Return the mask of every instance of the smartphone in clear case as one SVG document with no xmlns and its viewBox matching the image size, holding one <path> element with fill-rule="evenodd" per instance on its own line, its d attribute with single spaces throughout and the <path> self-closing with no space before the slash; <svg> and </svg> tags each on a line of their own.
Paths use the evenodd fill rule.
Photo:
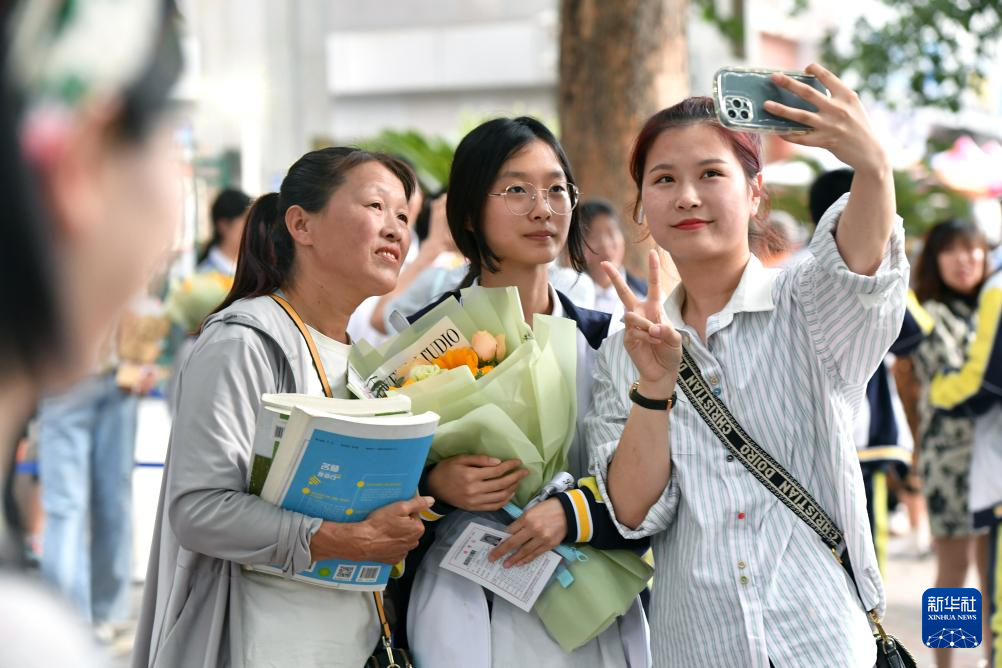
<svg viewBox="0 0 1002 668">
<path fill-rule="evenodd" d="M 815 76 L 793 71 L 726 67 L 716 71 L 713 83 L 713 98 L 719 120 L 723 126 L 737 131 L 767 133 L 779 133 L 810 132 L 809 126 L 770 114 L 763 109 L 765 101 L 772 100 L 784 105 L 815 112 L 817 108 L 793 93 L 772 83 L 771 76 L 774 72 L 780 72 L 812 87 L 827 96 L 829 92 Z"/>
</svg>

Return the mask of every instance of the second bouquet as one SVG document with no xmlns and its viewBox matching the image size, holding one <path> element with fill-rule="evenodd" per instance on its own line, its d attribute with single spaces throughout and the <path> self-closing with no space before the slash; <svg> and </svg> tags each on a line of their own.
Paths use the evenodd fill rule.
<svg viewBox="0 0 1002 668">
<path fill-rule="evenodd" d="M 377 397 L 398 391 L 410 397 L 414 412 L 434 411 L 442 417 L 428 458 L 432 463 L 461 453 L 486 454 L 503 460 L 517 458 L 530 473 L 521 483 L 514 499 L 519 506 L 528 502 L 548 479 L 566 468 L 567 452 L 576 430 L 576 327 L 572 320 L 535 314 L 531 330 L 525 322 L 516 288 L 486 288 L 477 286 L 462 290 L 462 302 L 449 298 L 418 319 L 412 326 L 375 348 L 364 341 L 355 342 L 349 361 L 349 388 L 360 397 Z"/>
</svg>

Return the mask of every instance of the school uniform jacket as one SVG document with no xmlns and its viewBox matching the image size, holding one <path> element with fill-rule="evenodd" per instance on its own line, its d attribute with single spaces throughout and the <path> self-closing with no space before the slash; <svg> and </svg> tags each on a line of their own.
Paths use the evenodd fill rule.
<svg viewBox="0 0 1002 668">
<path fill-rule="evenodd" d="M 976 316 L 977 327 L 962 368 L 935 376 L 930 387 L 930 401 L 936 407 L 957 413 L 975 416 L 974 448 L 972 454 L 970 489 L 970 505 L 976 527 L 988 526 L 1002 517 L 1002 476 L 998 475 L 1002 467 L 1002 441 L 999 436 L 1002 431 L 1002 342 L 998 333 L 1002 322 L 1002 272 L 997 272 L 988 279 L 981 291 Z"/>
</svg>

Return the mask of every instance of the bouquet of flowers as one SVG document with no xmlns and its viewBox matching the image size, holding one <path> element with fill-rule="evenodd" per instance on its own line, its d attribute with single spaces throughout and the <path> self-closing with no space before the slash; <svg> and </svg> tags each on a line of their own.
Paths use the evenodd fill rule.
<svg viewBox="0 0 1002 668">
<path fill-rule="evenodd" d="M 384 396 L 391 391 L 409 395 L 414 412 L 433 410 L 442 416 L 429 456 L 432 462 L 460 454 L 486 454 L 503 459 L 519 458 L 530 473 L 521 483 L 514 501 L 521 505 L 527 503 L 544 483 L 566 467 L 566 455 L 576 428 L 576 326 L 572 320 L 536 314 L 532 330 L 525 324 L 516 288 L 472 287 L 462 291 L 462 304 L 454 299 L 445 300 L 404 331 L 375 348 L 364 341 L 355 342 L 349 360 L 349 388 L 359 397 Z"/>
<path fill-rule="evenodd" d="M 462 302 L 447 298 L 405 330 L 376 348 L 364 341 L 355 342 L 349 357 L 348 386 L 358 397 L 375 397 L 397 392 L 409 395 L 414 413 L 432 410 L 441 416 L 428 459 L 435 462 L 458 454 L 486 454 L 503 460 L 517 458 L 530 473 L 522 480 L 513 501 L 522 508 L 555 474 L 566 469 L 567 452 L 575 433 L 576 411 L 577 324 L 565 318 L 534 314 L 531 330 L 525 322 L 516 288 L 484 288 L 480 286 L 461 290 Z M 587 546 L 578 546 L 585 558 L 568 564 L 575 581 L 569 586 L 552 584 L 542 593 L 534 609 L 552 636 L 568 652 L 590 641 L 623 614 L 650 578 L 650 568 L 633 553 L 625 550 L 597 550 Z"/>
<path fill-rule="evenodd" d="M 194 273 L 173 287 L 166 300 L 166 313 L 170 319 L 188 333 L 198 330 L 202 322 L 225 298 L 233 284 L 233 277 L 215 271 Z"/>
<path fill-rule="evenodd" d="M 469 347 L 452 348 L 429 361 L 423 358 L 412 359 L 396 370 L 396 375 L 404 380 L 400 386 L 393 386 L 389 389 L 400 389 L 414 383 L 439 374 L 444 370 L 449 370 L 465 366 L 473 373 L 475 379 L 479 379 L 488 373 L 504 359 L 506 351 L 505 335 L 492 336 L 488 331 L 480 330 L 474 333 Z"/>
</svg>

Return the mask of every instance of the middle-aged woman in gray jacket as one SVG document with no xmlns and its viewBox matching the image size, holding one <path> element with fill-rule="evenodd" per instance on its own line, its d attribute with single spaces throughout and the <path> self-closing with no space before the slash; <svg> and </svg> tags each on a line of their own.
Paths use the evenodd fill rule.
<svg viewBox="0 0 1002 668">
<path fill-rule="evenodd" d="M 171 436 L 159 512 L 133 660 L 136 667 L 361 666 L 378 641 L 379 627 L 371 595 L 361 592 L 331 590 L 241 569 L 244 564 L 279 564 L 288 575 L 304 569 L 314 560 L 337 558 L 395 563 L 414 547 L 423 530 L 417 515 L 432 502 L 422 497 L 384 507 L 357 524 L 337 524 L 278 508 L 246 492 L 255 423 L 262 393 L 287 392 L 322 394 L 321 383 L 302 334 L 270 294 L 280 292 L 309 327 L 334 395 L 346 398 L 347 319 L 363 299 L 392 290 L 409 244 L 408 201 L 416 185 L 411 170 L 393 158 L 356 149 L 328 148 L 306 153 L 290 169 L 278 192 L 259 197 L 249 213 L 233 289 L 216 313 L 209 317 L 181 374 L 178 408 Z"/>
</svg>

